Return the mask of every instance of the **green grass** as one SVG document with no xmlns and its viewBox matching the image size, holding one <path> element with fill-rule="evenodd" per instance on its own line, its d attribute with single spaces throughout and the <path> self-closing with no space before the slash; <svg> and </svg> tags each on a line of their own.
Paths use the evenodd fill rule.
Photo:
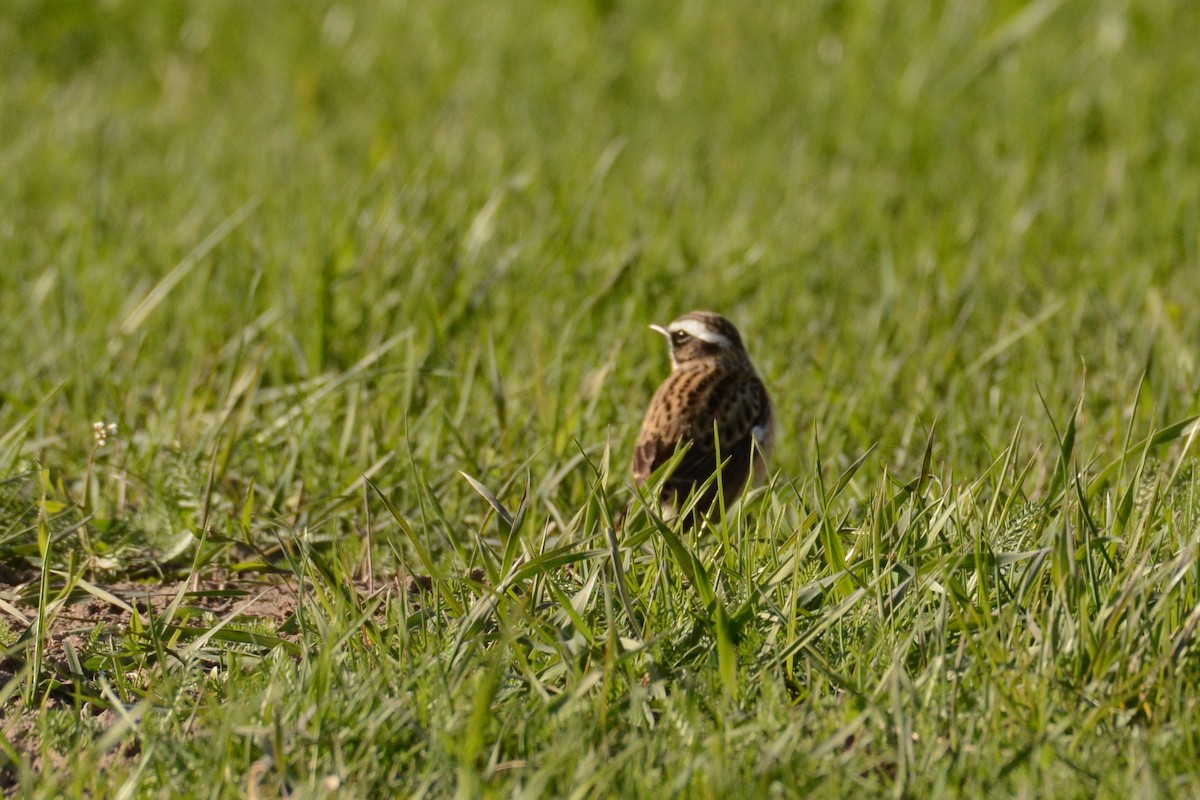
<svg viewBox="0 0 1200 800">
<path fill-rule="evenodd" d="M 813 3 L 284 3 L 10 0 L 0 30 L 0 416 L 0 786 L 24 796 L 844 796 L 1194 796 L 1200 789 L 1200 564 L 1200 483 L 1189 421 L 1200 409 L 1200 7 L 1187 2 Z M 771 482 L 713 532 L 682 539 L 639 511 L 614 542 L 607 523 L 632 497 L 627 464 L 642 409 L 669 366 L 660 340 L 645 328 L 696 307 L 722 311 L 739 325 L 776 401 L 782 431 Z M 107 625 L 80 615 L 158 590 L 159 600 Z M 275 580 L 294 603 L 274 616 L 251 602 Z M 205 595 L 240 575 L 229 610 L 212 614 Z M 116 423 L 117 438 L 96 446 L 94 421 Z"/>
</svg>

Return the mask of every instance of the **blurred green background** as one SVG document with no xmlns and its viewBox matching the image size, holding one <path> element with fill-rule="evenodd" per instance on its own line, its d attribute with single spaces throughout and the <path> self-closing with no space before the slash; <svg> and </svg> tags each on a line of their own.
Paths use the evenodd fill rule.
<svg viewBox="0 0 1200 800">
<path fill-rule="evenodd" d="M 490 406 L 468 398 L 459 425 L 500 435 L 498 449 L 564 449 L 566 437 L 627 441 L 666 359 L 644 326 L 699 306 L 726 312 L 742 327 L 796 444 L 782 448 L 781 462 L 796 470 L 814 427 L 838 449 L 906 441 L 902 431 L 940 416 L 950 453 L 968 469 L 987 462 L 985 443 L 1007 438 L 1017 420 L 1045 421 L 1037 389 L 1063 414 L 1087 384 L 1087 407 L 1116 431 L 1143 374 L 1160 415 L 1178 416 L 1195 406 L 1200 197 L 1197 9 L 1189 3 L 815 3 L 779 5 L 570 3 L 359 4 L 51 2 L 14 1 L 1 22 L 0 164 L 5 420 L 9 425 L 61 385 L 36 416 L 39 437 L 84 437 L 92 417 L 119 417 L 127 428 L 201 435 L 197 415 L 220 395 L 223 347 L 252 338 L 266 385 L 283 386 L 348 367 L 388 337 L 410 330 L 411 358 L 389 351 L 369 404 L 381 448 L 394 444 L 385 420 L 420 416 L 431 403 L 459 404 L 462 384 L 494 358 L 510 416 L 507 440 Z M 154 285 L 247 203 L 251 208 L 133 329 L 121 326 Z M 595 412 L 569 414 L 589 394 Z M 390 381 L 412 384 L 403 404 Z"/>
</svg>

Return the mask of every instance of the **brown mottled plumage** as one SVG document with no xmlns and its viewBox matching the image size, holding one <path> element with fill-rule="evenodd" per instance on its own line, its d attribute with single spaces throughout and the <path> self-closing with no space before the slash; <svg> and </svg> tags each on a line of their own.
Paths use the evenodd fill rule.
<svg viewBox="0 0 1200 800">
<path fill-rule="evenodd" d="M 661 501 L 677 513 L 686 503 L 689 494 L 705 484 L 723 462 L 720 483 L 725 507 L 733 506 L 752 476 L 761 480 L 772 448 L 774 417 L 771 401 L 746 352 L 734 324 L 713 312 L 695 311 L 678 318 L 667 327 L 650 326 L 669 338 L 673 371 L 652 397 L 638 438 L 632 466 L 634 480 L 642 484 L 657 469 L 671 459 L 681 445 L 691 445 L 664 484 Z M 697 499 L 693 514 L 683 521 L 687 529 L 709 514 L 717 498 L 718 484 L 715 480 Z"/>
</svg>

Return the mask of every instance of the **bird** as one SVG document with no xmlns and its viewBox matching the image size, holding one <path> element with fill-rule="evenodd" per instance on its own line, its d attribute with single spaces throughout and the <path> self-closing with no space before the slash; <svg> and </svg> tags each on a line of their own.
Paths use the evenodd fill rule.
<svg viewBox="0 0 1200 800">
<path fill-rule="evenodd" d="M 641 485 L 682 447 L 688 448 L 664 482 L 660 498 L 666 517 L 676 517 L 686 508 L 690 494 L 700 490 L 690 513 L 682 516 L 683 529 L 690 530 L 710 514 L 720 490 L 726 510 L 734 504 L 752 478 L 757 483 L 766 477 L 766 464 L 774 448 L 775 416 L 770 396 L 748 355 L 736 326 L 727 319 L 712 311 L 693 311 L 677 318 L 667 326 L 651 325 L 651 329 L 668 338 L 672 371 L 652 397 L 637 437 L 632 464 L 634 482 Z M 704 487 L 720 468 L 720 478 Z"/>
</svg>

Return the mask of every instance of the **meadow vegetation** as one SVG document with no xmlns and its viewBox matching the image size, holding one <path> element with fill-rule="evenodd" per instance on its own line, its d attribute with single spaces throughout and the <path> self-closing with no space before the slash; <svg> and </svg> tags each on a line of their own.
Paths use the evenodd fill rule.
<svg viewBox="0 0 1200 800">
<path fill-rule="evenodd" d="M 7 0 L 0 36 L 0 788 L 20 796 L 379 797 L 1195 796 L 1200 790 L 1200 487 L 1193 421 L 1200 410 L 1200 5 L 1165 1 L 682 3 L 379 0 L 367 3 Z M 704 534 L 681 536 L 650 514 L 628 478 L 629 451 L 645 404 L 669 367 L 663 342 L 645 327 L 701 307 L 736 321 L 775 399 L 781 431 L 770 482 Z M 632 499 L 633 511 L 620 532 L 611 521 Z"/>
</svg>

